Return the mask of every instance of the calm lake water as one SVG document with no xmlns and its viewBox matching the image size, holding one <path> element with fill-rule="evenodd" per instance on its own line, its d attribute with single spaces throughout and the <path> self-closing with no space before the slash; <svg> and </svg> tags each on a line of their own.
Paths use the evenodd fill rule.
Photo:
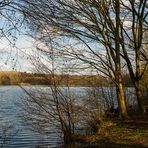
<svg viewBox="0 0 148 148">
<path fill-rule="evenodd" d="M 20 115 L 21 106 L 20 102 L 22 102 L 22 99 L 25 99 L 25 97 L 29 97 L 27 95 L 20 87 L 16 86 L 1 86 L 0 89 L 0 148 L 1 148 L 1 144 L 3 148 L 35 148 L 36 145 L 40 145 L 43 147 L 48 148 L 60 147 L 61 143 L 61 137 L 60 139 L 61 134 L 56 130 L 52 127 L 49 127 L 48 131 L 48 135 L 41 134 L 37 132 L 33 131 L 29 125 L 27 125 L 21 120 Z M 38 89 L 42 88 L 44 90 L 48 89 L 49 90 L 47 87 L 41 87 L 37 86 L 37 87 L 28 86 L 24 88 L 27 89 Z M 85 91 L 86 90 L 81 89 L 77 89 L 77 93 L 80 93 L 80 90 L 82 95 Z"/>
<path fill-rule="evenodd" d="M 60 139 L 61 134 L 56 130 L 52 127 L 48 127 L 48 135 L 42 134 L 39 133 L 32 130 L 31 131 L 31 127 L 23 122 L 22 121 L 20 117 L 20 113 L 21 105 L 19 104 L 27 95 L 20 87 L 16 86 L 1 86 L 0 89 L 0 146 L 4 143 L 3 147 L 6 148 L 35 148 L 35 146 L 40 145 L 44 148 L 55 148 L 61 147 L 61 137 Z M 78 94 L 81 94 L 82 96 L 86 94 L 86 88 L 72 88 L 72 90 Z M 33 89 L 32 85 L 31 87 L 26 87 L 26 89 Z M 48 87 L 42 87 L 45 91 Z M 37 89 L 41 87 L 37 86 Z"/>
<path fill-rule="evenodd" d="M 3 147 L 6 148 L 35 148 L 36 145 L 41 145 L 46 148 L 49 147 L 49 148 L 58 147 L 58 146 L 60 143 L 60 138 L 58 134 L 53 128 L 49 129 L 49 135 L 45 135 L 37 133 L 32 130 L 22 122 L 19 116 L 20 114 L 19 109 L 20 111 L 21 106 L 17 105 L 19 104 L 17 103 L 22 101 L 20 100 L 24 98 L 26 94 L 25 93 L 20 87 L 14 86 L 1 86 L 0 89 L 0 137 L 2 136 L 2 138 L 0 138 L 0 144 L 4 143 Z"/>
</svg>

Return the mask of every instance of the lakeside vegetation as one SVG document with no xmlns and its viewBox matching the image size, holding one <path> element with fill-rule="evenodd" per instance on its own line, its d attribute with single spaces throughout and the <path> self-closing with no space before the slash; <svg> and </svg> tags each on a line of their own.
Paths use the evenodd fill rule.
<svg viewBox="0 0 148 148">
<path fill-rule="evenodd" d="M 83 87 L 94 87 L 111 86 L 109 87 L 114 86 L 114 83 L 106 77 L 99 75 L 59 75 L 61 74 L 54 75 L 54 81 L 53 79 L 53 75 L 51 74 L 33 73 L 22 72 L 10 71 L 1 71 L 0 74 L 0 85 L 38 85 L 53 85 L 53 82 L 56 81 L 57 85 L 60 86 L 64 86 Z M 134 86 L 133 85 L 129 77 L 129 75 L 124 75 L 124 86 L 130 87 Z"/>
<path fill-rule="evenodd" d="M 148 147 L 148 123 L 145 116 L 142 118 L 136 118 L 136 119 L 121 121 L 116 119 L 112 120 L 109 120 L 105 122 L 100 125 L 97 126 L 99 126 L 99 130 L 94 134 L 92 134 L 84 136 L 79 136 L 75 137 L 76 140 L 81 142 L 82 143 L 84 144 L 80 145 L 73 145 L 71 148 L 114 148 L 144 148 Z"/>
<path fill-rule="evenodd" d="M 38 73 L 14 72 L 0 72 L 0 85 L 20 85 L 20 88 L 27 94 L 23 99 L 21 106 L 22 112 L 20 110 L 23 123 L 31 125 L 34 130 L 38 130 L 47 133 L 48 127 L 53 127 L 61 132 L 64 148 L 80 142 L 81 147 L 147 147 L 148 107 L 148 27 L 148 0 L 71 0 L 34 0 L 36 1 L 24 0 L 20 1 L 16 0 L 4 0 L 0 2 L 0 17 L 2 21 L 0 36 L 1 41 L 7 40 L 11 48 L 16 48 L 25 54 L 20 57 L 26 56 L 26 60 L 30 61 Z M 27 50 L 25 48 L 17 47 L 17 41 L 22 34 L 27 35 L 33 42 L 33 49 Z M 84 96 L 71 91 L 69 87 L 77 87 L 82 86 L 87 88 Z M 5 51 L 9 53 L 6 59 L 6 65 L 11 59 L 16 67 L 15 59 L 10 56 L 18 57 L 10 49 Z M 49 86 L 46 90 L 36 87 L 32 90 L 24 85 L 44 85 Z M 81 126 L 84 131 L 83 135 L 76 129 Z M 98 74 L 100 75 L 88 75 L 87 71 Z M 76 72 L 81 73 L 81 71 L 87 75 L 75 75 Z M 62 90 L 60 86 L 64 86 Z"/>
</svg>

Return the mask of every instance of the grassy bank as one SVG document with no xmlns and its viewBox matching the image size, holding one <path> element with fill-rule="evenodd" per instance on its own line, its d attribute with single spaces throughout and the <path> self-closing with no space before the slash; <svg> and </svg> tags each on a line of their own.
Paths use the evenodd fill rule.
<svg viewBox="0 0 148 148">
<path fill-rule="evenodd" d="M 141 118 L 143 119 L 133 119 L 122 121 L 112 120 L 114 121 L 107 121 L 103 123 L 101 124 L 103 125 L 98 125 L 98 132 L 94 134 L 83 136 L 76 136 L 76 141 L 81 143 L 80 145 L 72 146 L 69 147 L 73 148 L 71 147 L 78 148 L 144 148 L 148 147 L 148 120 L 145 118 Z"/>
</svg>

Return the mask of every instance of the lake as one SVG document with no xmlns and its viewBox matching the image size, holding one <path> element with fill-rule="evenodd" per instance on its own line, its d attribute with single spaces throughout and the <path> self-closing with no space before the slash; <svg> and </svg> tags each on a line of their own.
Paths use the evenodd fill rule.
<svg viewBox="0 0 148 148">
<path fill-rule="evenodd" d="M 60 139 L 61 134 L 59 131 L 54 128 L 50 126 L 48 128 L 48 134 L 45 134 L 33 131 L 31 126 L 25 123 L 24 122 L 20 117 L 20 111 L 23 106 L 21 106 L 20 102 L 21 102 L 27 97 L 29 97 L 27 95 L 20 87 L 16 86 L 1 86 L 0 89 L 0 144 L 4 144 L 3 145 L 4 148 L 35 148 L 35 146 L 40 145 L 44 148 L 58 148 L 62 144 L 61 137 Z M 77 94 L 81 94 L 81 97 L 85 95 L 88 88 L 84 88 L 78 87 L 80 88 L 71 88 L 71 90 Z M 35 87 L 29 86 L 24 87 L 27 89 L 40 89 L 41 88 L 46 92 L 48 88 L 47 87 L 33 86 Z"/>
<path fill-rule="evenodd" d="M 1 86 L 0 89 L 0 135 L 1 133 L 0 137 L 2 136 L 4 137 L 0 139 L 1 144 L 2 142 L 6 143 L 2 146 L 5 148 L 33 148 L 37 145 L 42 145 L 42 147 L 48 147 L 52 148 L 54 147 L 58 147 L 58 146 L 60 142 L 60 138 L 54 129 L 52 127 L 49 131 L 50 134 L 48 135 L 38 134 L 40 133 L 32 131 L 29 127 L 28 127 L 24 124 L 22 122 L 19 116 L 19 113 L 20 107 L 17 102 L 21 102 L 21 99 L 26 95 L 24 91 L 19 87 L 15 86 Z M 5 135 L 6 133 L 6 137 Z"/>
</svg>

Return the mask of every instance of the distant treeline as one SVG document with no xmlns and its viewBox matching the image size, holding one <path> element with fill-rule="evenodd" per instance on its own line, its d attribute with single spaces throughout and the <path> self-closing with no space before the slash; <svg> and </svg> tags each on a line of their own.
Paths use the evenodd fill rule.
<svg viewBox="0 0 148 148">
<path fill-rule="evenodd" d="M 86 86 L 90 87 L 94 86 L 113 86 L 113 83 L 108 79 L 107 78 L 100 75 L 55 75 L 45 74 L 33 73 L 19 72 L 12 71 L 10 72 L 0 72 L 0 85 L 38 85 L 54 85 L 56 82 L 56 85 L 63 86 Z M 127 86 L 132 86 L 131 82 L 128 75 L 125 75 L 124 78 L 125 83 L 123 83 Z"/>
</svg>

